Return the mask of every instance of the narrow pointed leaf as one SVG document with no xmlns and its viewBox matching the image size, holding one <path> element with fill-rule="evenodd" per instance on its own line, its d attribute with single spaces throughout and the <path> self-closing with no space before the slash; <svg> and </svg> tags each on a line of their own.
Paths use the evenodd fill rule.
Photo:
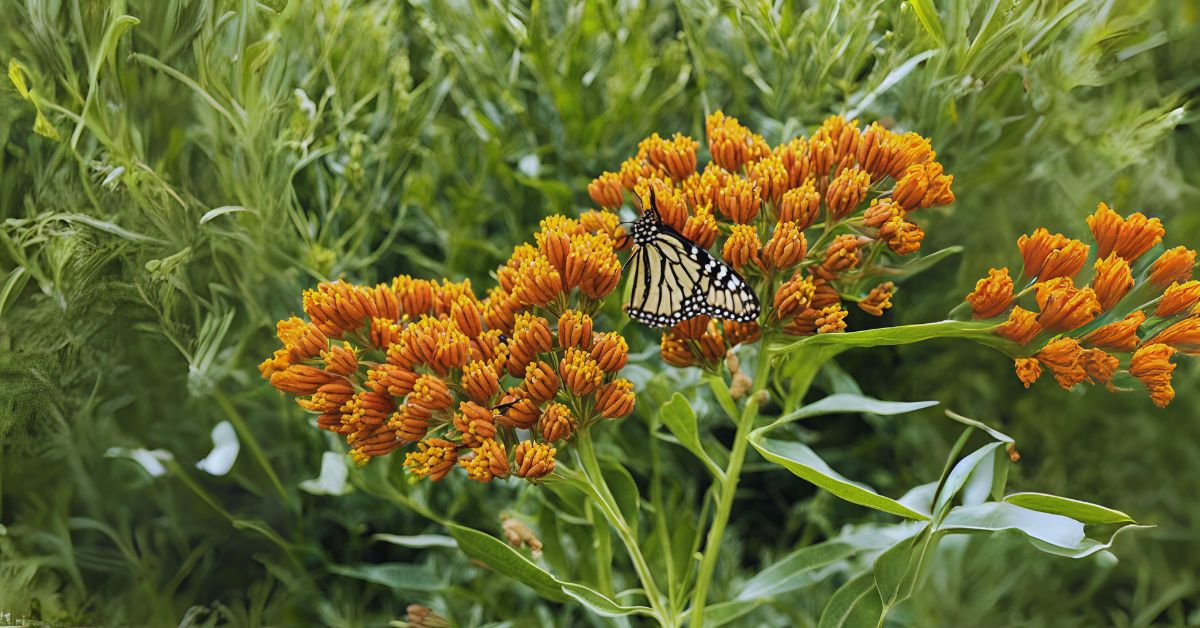
<svg viewBox="0 0 1200 628">
<path fill-rule="evenodd" d="M 1127 514 L 1117 510 L 1091 503 L 1059 496 L 1033 492 L 1022 492 L 1006 496 L 1002 501 L 1036 511 L 1066 516 L 1086 524 L 1111 524 L 1134 523 L 1133 519 Z"/>
<path fill-rule="evenodd" d="M 799 442 L 775 440 L 764 438 L 759 434 L 752 433 L 749 437 L 750 443 L 768 460 L 783 466 L 800 477 L 844 500 L 888 513 L 912 519 L 925 520 L 927 516 L 908 507 L 893 499 L 880 495 L 872 488 L 864 484 L 852 481 L 837 473 L 809 447 Z"/>
</svg>

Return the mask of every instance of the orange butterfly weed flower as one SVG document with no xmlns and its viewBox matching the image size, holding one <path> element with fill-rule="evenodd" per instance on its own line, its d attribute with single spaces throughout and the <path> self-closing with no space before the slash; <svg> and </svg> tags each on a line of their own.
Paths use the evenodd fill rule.
<svg viewBox="0 0 1200 628">
<path fill-rule="evenodd" d="M 905 214 L 904 210 L 889 197 L 874 199 L 864 214 L 864 225 L 868 227 L 877 228 L 881 227 L 895 218 L 903 219 Z"/>
<path fill-rule="evenodd" d="M 535 431 L 519 453 L 504 444 L 521 442 L 514 430 L 534 427 L 558 393 L 560 384 L 584 412 L 558 434 L 567 439 L 574 432 L 631 406 L 632 389 L 618 386 L 622 396 L 609 391 L 628 359 L 628 344 L 617 332 L 596 332 L 592 315 L 598 300 L 615 289 L 621 272 L 613 238 L 623 233 L 614 214 L 587 211 L 580 221 L 556 215 L 543 220 L 532 244 L 520 244 L 496 273 L 497 284 L 480 301 L 468 282 L 434 281 L 403 276 L 367 288 L 340 281 L 321 284 L 303 294 L 303 307 L 311 322 L 292 316 L 276 325 L 282 347 L 259 366 L 264 377 L 280 390 L 298 396 L 298 405 L 317 415 L 317 427 L 345 436 L 351 458 L 358 464 L 409 446 L 404 465 L 414 476 L 441 479 L 455 467 L 464 468 L 471 479 L 487 481 L 519 469 L 519 476 L 531 479 L 550 472 L 553 448 Z M 614 186 L 617 175 L 609 174 L 595 187 Z M 641 170 L 642 178 L 660 176 L 657 169 Z M 557 337 L 543 313 L 555 317 Z M 601 388 L 607 391 L 602 404 L 595 399 Z"/>
<path fill-rule="evenodd" d="M 803 277 L 797 274 L 783 284 L 774 296 L 774 306 L 776 316 L 781 319 L 791 318 L 807 309 L 814 294 L 816 287 L 812 279 L 808 277 Z"/>
<path fill-rule="evenodd" d="M 475 360 L 465 365 L 462 376 L 462 381 L 464 389 L 470 399 L 479 403 L 486 403 L 496 396 L 499 390 L 499 374 L 492 363 L 480 360 Z"/>
<path fill-rule="evenodd" d="M 683 320 L 671 327 L 670 332 L 673 336 L 681 340 L 697 340 L 705 333 L 712 318 L 706 315 L 699 315 Z"/>
<path fill-rule="evenodd" d="M 943 175 L 943 167 L 938 162 L 928 162 L 909 166 L 897 182 L 891 197 L 908 211 L 953 203 L 955 198 L 951 189 L 953 175 Z"/>
<path fill-rule="evenodd" d="M 1017 358 L 1015 361 L 1015 371 L 1019 379 L 1026 389 L 1030 388 L 1040 377 L 1043 372 L 1039 361 L 1035 358 Z"/>
<path fill-rule="evenodd" d="M 635 396 L 632 383 L 628 380 L 622 379 L 617 379 L 597 389 L 596 396 L 597 411 L 607 419 L 617 419 L 625 417 L 632 413 L 635 401 Z"/>
<path fill-rule="evenodd" d="M 753 183 L 763 201 L 778 205 L 784 192 L 789 188 L 789 174 L 782 161 L 778 156 L 772 155 L 749 164 L 747 168 L 749 180 Z"/>
<path fill-rule="evenodd" d="M 1035 342 L 1046 331 L 1063 333 L 1038 348 L 1032 357 L 1019 357 L 1016 362 L 1017 375 L 1027 387 L 1038 378 L 1043 367 L 1050 368 L 1061 387 L 1068 388 L 1080 383 L 1105 384 L 1111 392 L 1119 390 L 1112 382 L 1128 355 L 1130 374 L 1144 383 L 1156 405 L 1166 406 L 1174 396 L 1170 376 L 1175 366 L 1169 359 L 1177 352 L 1200 352 L 1200 318 L 1188 314 L 1190 308 L 1200 314 L 1200 282 L 1191 279 L 1197 253 L 1182 246 L 1169 249 L 1150 265 L 1143 281 L 1134 276 L 1131 263 L 1160 242 L 1166 233 L 1159 221 L 1137 213 L 1124 219 L 1102 202 L 1087 220 L 1098 253 L 1089 287 L 1077 288 L 1073 279 L 1087 254 L 1087 245 L 1041 228 L 1017 240 L 1024 264 L 1024 276 L 1039 279 L 1033 287 L 1039 310 L 1036 314 L 1016 305 L 1005 323 L 993 329 L 993 333 L 1023 345 Z M 1138 334 L 1154 301 L 1129 310 L 1126 297 L 1143 300 L 1162 290 L 1162 297 L 1157 301 L 1151 325 L 1159 330 L 1154 337 L 1144 341 Z M 979 295 L 973 292 L 968 299 L 974 311 Z M 992 277 L 979 282 L 983 287 Z M 1169 320 L 1182 314 L 1182 320 Z"/>
<path fill-rule="evenodd" d="M 538 423 L 539 429 L 544 439 L 548 442 L 554 442 L 569 438 L 575 428 L 575 422 L 570 410 L 563 403 L 553 403 L 546 408 Z"/>
<path fill-rule="evenodd" d="M 527 397 L 540 404 L 554 398 L 558 390 L 560 381 L 559 375 L 550 364 L 545 361 L 540 361 L 535 364 L 531 364 L 526 370 L 522 387 Z"/>
<path fill-rule="evenodd" d="M 864 244 L 857 236 L 850 234 L 837 236 L 825 251 L 824 260 L 820 266 L 814 267 L 813 272 L 816 276 L 828 280 L 834 280 L 838 274 L 857 266 L 861 260 L 857 250 Z"/>
<path fill-rule="evenodd" d="M 501 478 L 508 477 L 510 470 L 506 449 L 503 443 L 488 438 L 478 446 L 470 448 L 472 456 L 467 458 L 459 458 L 457 463 L 467 471 L 469 479 L 485 483 L 497 477 Z"/>
<path fill-rule="evenodd" d="M 722 333 L 720 324 L 715 320 L 710 320 L 704 332 L 695 342 L 701 360 L 707 364 L 716 364 L 725 356 L 728 350 Z"/>
<path fill-rule="evenodd" d="M 556 466 L 555 456 L 558 451 L 548 443 L 538 443 L 527 440 L 519 443 L 514 450 L 514 457 L 516 465 L 516 475 L 521 478 L 532 479 L 543 477 L 553 472 Z"/>
<path fill-rule="evenodd" d="M 1088 375 L 1081 362 L 1083 354 L 1083 349 L 1075 339 L 1068 337 L 1061 337 L 1052 341 L 1034 355 L 1040 363 L 1050 369 L 1056 380 L 1062 388 L 1068 389 L 1087 380 Z"/>
<path fill-rule="evenodd" d="M 1086 372 L 1089 379 L 1092 383 L 1103 383 L 1111 386 L 1110 382 L 1119 367 L 1120 361 L 1117 357 L 1098 349 L 1087 349 L 1082 352 L 1080 359 L 1080 364 Z"/>
<path fill-rule="evenodd" d="M 699 145 L 696 141 L 677 132 L 670 141 L 665 140 L 656 133 L 644 140 L 638 146 L 639 154 L 644 154 L 645 158 L 653 165 L 665 171 L 675 180 L 682 181 L 695 171 L 697 162 L 696 151 Z"/>
<path fill-rule="evenodd" d="M 1154 285 L 1163 288 L 1169 287 L 1172 283 L 1189 281 L 1192 277 L 1193 268 L 1196 264 L 1196 251 L 1180 246 L 1164 251 L 1160 257 L 1150 266 L 1149 282 Z"/>
<path fill-rule="evenodd" d="M 848 168 L 837 175 L 831 182 L 825 196 L 827 206 L 831 220 L 840 220 L 854 212 L 865 199 L 871 183 L 870 175 L 865 171 L 854 168 Z"/>
<path fill-rule="evenodd" d="M 1022 345 L 1026 345 L 1034 338 L 1043 331 L 1042 325 L 1038 323 L 1038 314 L 1016 305 L 1010 313 L 1009 318 L 995 329 L 995 333 L 1000 336 Z"/>
<path fill-rule="evenodd" d="M 589 356 L 607 373 L 615 373 L 624 367 L 628 360 L 629 347 L 626 340 L 619 334 L 615 332 L 609 332 L 594 336 Z"/>
<path fill-rule="evenodd" d="M 570 252 L 571 239 L 573 235 L 583 232 L 580 223 L 576 220 L 559 215 L 555 215 L 543 219 L 540 223 L 540 230 L 534 234 L 538 250 L 559 273 L 565 273 L 567 257 Z M 573 281 L 567 279 L 568 288 L 572 288 L 579 283 L 577 278 Z"/>
<path fill-rule="evenodd" d="M 457 444 L 441 438 L 432 438 L 418 443 L 418 451 L 406 453 L 404 465 L 410 473 L 418 477 L 427 477 L 434 482 L 440 480 L 453 469 L 457 461 Z"/>
<path fill-rule="evenodd" d="M 1131 263 L 1161 241 L 1166 232 L 1158 218 L 1148 219 L 1141 213 L 1136 213 L 1124 219 L 1108 207 L 1104 202 L 1098 204 L 1097 211 L 1086 219 L 1098 247 L 1098 257 L 1104 258 L 1113 253 Z"/>
<path fill-rule="evenodd" d="M 1166 328 L 1149 341 L 1150 344 L 1164 344 L 1183 352 L 1191 354 L 1200 354 L 1200 317 L 1192 316 L 1175 323 Z"/>
<path fill-rule="evenodd" d="M 1077 289 L 1069 277 L 1063 277 L 1040 283 L 1035 287 L 1036 299 L 1039 309 L 1038 322 L 1046 329 L 1054 331 L 1063 331 L 1077 328 L 1092 321 L 1101 310 L 1101 305 L 1097 298 L 1095 291 L 1091 288 Z"/>
<path fill-rule="evenodd" d="M 591 316 L 577 310 L 567 310 L 559 317 L 557 329 L 558 333 L 557 338 L 559 348 L 590 348 L 592 343 L 593 324 Z"/>
<path fill-rule="evenodd" d="M 762 158 L 771 151 L 761 137 L 752 133 L 735 118 L 725 116 L 722 112 L 717 111 L 706 118 L 707 141 L 714 163 L 731 172 L 738 171 L 745 163 Z"/>
<path fill-rule="evenodd" d="M 706 250 L 712 247 L 720 231 L 716 219 L 712 212 L 711 205 L 706 204 L 695 207 L 695 213 L 689 216 L 681 233 L 701 248 Z"/>
<path fill-rule="evenodd" d="M 1166 407 L 1175 396 L 1175 392 L 1172 386 L 1172 374 L 1176 366 L 1169 360 L 1177 350 L 1165 344 L 1149 344 L 1137 350 L 1133 355 L 1129 371 L 1131 375 L 1140 380 L 1150 393 L 1152 401 L 1159 407 Z"/>
<path fill-rule="evenodd" d="M 466 446 L 476 447 L 480 446 L 484 440 L 494 438 L 496 434 L 495 417 L 492 410 L 470 401 L 466 401 L 459 404 L 459 413 L 455 414 L 452 420 L 453 427 L 458 431 L 461 440 Z"/>
<path fill-rule="evenodd" d="M 1200 281 L 1191 280 L 1183 283 L 1174 282 L 1167 288 L 1161 298 L 1155 311 L 1155 315 L 1161 317 L 1169 317 L 1194 307 L 1200 303 Z"/>
<path fill-rule="evenodd" d="M 1131 352 L 1139 342 L 1137 331 L 1147 317 L 1140 309 L 1129 314 L 1121 320 L 1100 327 L 1084 336 L 1080 341 L 1087 345 L 1122 352 Z"/>
<path fill-rule="evenodd" d="M 1007 268 L 996 269 L 989 269 L 989 276 L 976 282 L 974 291 L 967 295 L 966 299 L 970 303 L 973 317 L 977 319 L 991 318 L 999 315 L 1008 309 L 1012 302 L 1014 285 Z"/>
<path fill-rule="evenodd" d="M 842 308 L 840 304 L 836 304 L 820 309 L 820 316 L 814 319 L 813 324 L 816 329 L 817 333 L 823 334 L 845 332 L 847 325 L 844 320 L 848 312 Z"/>
<path fill-rule="evenodd" d="M 620 174 L 609 172 L 605 172 L 588 184 L 588 193 L 592 200 L 602 207 L 609 209 L 619 208 L 623 203 L 623 193 Z"/>
<path fill-rule="evenodd" d="M 812 226 L 820 214 L 821 202 L 821 196 L 816 190 L 813 180 L 804 181 L 800 186 L 788 190 L 783 194 L 779 207 L 779 222 L 794 222 L 802 230 Z"/>
<path fill-rule="evenodd" d="M 896 253 L 900 255 L 908 255 L 920 250 L 925 233 L 918 225 L 905 219 L 902 215 L 895 215 L 880 227 L 879 237 Z"/>
<path fill-rule="evenodd" d="M 576 348 L 568 348 L 565 353 L 559 365 L 559 371 L 564 385 L 575 397 L 583 397 L 593 392 L 603 380 L 604 372 L 599 366 L 597 362 L 591 358 L 588 351 Z"/>
<path fill-rule="evenodd" d="M 1111 309 L 1130 291 L 1134 284 L 1134 280 L 1129 262 L 1113 253 L 1109 253 L 1108 257 L 1095 261 L 1095 274 L 1091 284 L 1095 291 L 1104 311 Z"/>
<path fill-rule="evenodd" d="M 660 355 L 664 361 L 673 366 L 680 367 L 687 367 L 696 364 L 696 358 L 683 342 L 669 334 L 662 334 L 660 345 Z"/>
<path fill-rule="evenodd" d="M 858 307 L 863 311 L 873 316 L 882 316 L 884 311 L 892 307 L 891 299 L 894 293 L 895 284 L 889 281 L 880 284 L 874 287 L 868 294 L 868 295 L 858 302 Z"/>
<path fill-rule="evenodd" d="M 771 267 L 778 269 L 786 269 L 796 265 L 807 255 L 807 241 L 798 223 L 794 222 L 780 222 L 776 226 L 769 241 L 763 248 L 763 259 Z"/>
<path fill-rule="evenodd" d="M 762 247 L 756 229 L 751 225 L 739 225 L 732 226 L 731 233 L 722 250 L 722 256 L 732 267 L 740 272 L 743 268 L 752 262 L 761 267 L 762 263 L 759 252 Z"/>
<path fill-rule="evenodd" d="M 749 179 L 736 176 L 731 176 L 727 182 L 718 191 L 716 204 L 722 215 L 733 222 L 739 224 L 744 225 L 754 220 L 761 208 L 762 198 L 756 188 L 756 184 Z"/>
</svg>

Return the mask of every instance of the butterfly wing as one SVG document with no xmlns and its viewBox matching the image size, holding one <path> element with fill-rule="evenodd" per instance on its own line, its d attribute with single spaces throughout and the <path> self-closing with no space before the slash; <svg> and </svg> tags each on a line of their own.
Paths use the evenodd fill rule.
<svg viewBox="0 0 1200 628">
<path fill-rule="evenodd" d="M 649 325 L 663 327 L 700 315 L 745 322 L 756 320 L 760 312 L 759 300 L 745 281 L 729 266 L 666 225 L 661 225 L 654 238 L 633 252 L 630 276 L 632 284 L 630 302 L 626 309 L 630 317 Z"/>
</svg>

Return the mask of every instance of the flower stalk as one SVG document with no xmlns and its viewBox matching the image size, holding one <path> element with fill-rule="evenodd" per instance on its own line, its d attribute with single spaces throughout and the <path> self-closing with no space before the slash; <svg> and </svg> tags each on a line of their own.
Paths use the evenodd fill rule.
<svg viewBox="0 0 1200 628">
<path fill-rule="evenodd" d="M 753 377 L 753 386 L 739 415 L 725 400 L 733 400 L 728 387 L 722 376 L 714 376 L 707 378 L 714 394 L 737 427 L 723 479 L 718 481 L 719 496 L 713 520 L 707 536 L 699 573 L 692 598 L 692 608 L 689 625 L 695 628 L 702 627 L 708 591 L 740 479 L 740 475 L 749 443 L 748 436 L 758 415 L 760 393 L 766 388 L 771 355 L 769 348 L 770 334 L 766 334 L 763 339 Z"/>
<path fill-rule="evenodd" d="M 669 626 L 675 625 L 672 612 L 664 603 L 648 564 L 641 550 L 636 537 L 618 506 L 600 468 L 590 430 L 581 430 L 572 442 L 587 483 L 595 490 L 590 492 L 608 521 L 616 531 L 626 549 L 644 590 L 649 603 L 660 623 Z"/>
</svg>

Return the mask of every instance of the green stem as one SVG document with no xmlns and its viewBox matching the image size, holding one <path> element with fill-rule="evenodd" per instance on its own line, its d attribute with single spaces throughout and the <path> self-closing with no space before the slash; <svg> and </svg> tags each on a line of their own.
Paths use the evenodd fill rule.
<svg viewBox="0 0 1200 628">
<path fill-rule="evenodd" d="M 246 445 L 255 461 L 263 470 L 274 488 L 286 504 L 293 509 L 297 509 L 298 505 L 289 494 L 278 477 L 257 440 L 230 400 L 222 392 L 214 390 L 212 394 L 217 403 L 224 412 L 237 433 L 241 443 Z"/>
<path fill-rule="evenodd" d="M 602 593 L 611 597 L 615 595 L 612 572 L 612 552 L 611 533 L 607 525 L 604 525 L 604 520 L 593 521 L 595 534 L 596 556 L 597 586 Z M 589 519 L 595 516 L 600 516 L 599 509 L 589 505 Z"/>
<path fill-rule="evenodd" d="M 574 442 L 576 451 L 579 456 L 584 474 L 599 500 L 598 504 L 610 523 L 617 532 L 623 543 L 638 575 L 649 602 L 661 624 L 670 626 L 675 624 L 671 612 L 664 605 L 648 564 L 642 553 L 637 540 L 616 503 L 601 471 L 589 430 L 585 429 L 577 433 Z"/>
<path fill-rule="evenodd" d="M 757 415 L 759 393 L 764 389 L 769 378 L 769 368 L 770 352 L 768 348 L 769 338 L 764 337 L 760 347 L 759 359 L 754 374 L 754 384 L 740 416 L 729 416 L 738 424 L 726 469 L 724 482 L 720 486 L 717 508 L 707 538 L 692 602 L 692 607 L 689 625 L 693 628 L 702 627 L 709 585 L 713 576 L 726 525 L 729 519 L 748 445 L 748 435 L 752 428 Z M 728 398 L 730 393 L 723 377 L 715 377 L 708 380 L 718 399 Z"/>
</svg>

